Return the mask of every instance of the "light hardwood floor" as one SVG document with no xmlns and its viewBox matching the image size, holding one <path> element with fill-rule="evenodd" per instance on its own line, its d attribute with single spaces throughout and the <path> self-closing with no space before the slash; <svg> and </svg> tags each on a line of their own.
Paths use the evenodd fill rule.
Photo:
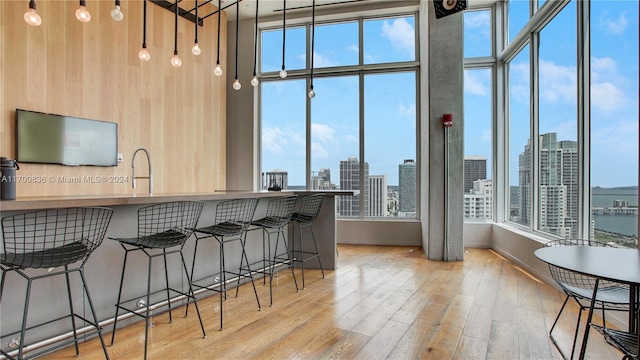
<svg viewBox="0 0 640 360">
<path fill-rule="evenodd" d="M 269 308 L 269 287 L 259 284 L 258 289 L 263 309 L 258 311 L 250 285 L 243 285 L 237 298 L 231 297 L 224 303 L 225 329 L 219 330 L 219 298 L 216 294 L 198 301 L 208 337 L 203 339 L 195 312 L 190 310 L 188 317 L 174 316 L 173 323 L 168 323 L 168 313 L 154 316 L 155 327 L 150 328 L 149 359 L 489 359 L 562 359 L 548 337 L 548 331 L 564 299 L 563 293 L 530 276 L 509 261 L 486 249 L 467 249 L 463 262 L 439 262 L 427 260 L 421 248 L 341 245 L 339 249 L 338 270 L 326 272 L 326 278 L 322 279 L 319 270 L 305 270 L 306 289 L 295 292 L 290 271 L 282 271 L 274 281 L 274 306 Z M 118 330 L 114 346 L 108 347 L 111 359 L 142 359 L 144 333 L 143 322 Z M 71 348 L 48 355 L 43 359 L 99 359 L 105 358 L 96 339 L 81 345 L 81 355 L 77 358 Z M 568 352 L 578 309 L 573 305 L 566 309 L 554 334 Z M 599 334 L 592 330 L 588 348 L 587 359 L 619 359 L 622 355 L 604 342 Z M 106 328 L 104 340 L 109 341 L 111 328 Z M 182 307 L 174 314 L 183 314 Z"/>
</svg>

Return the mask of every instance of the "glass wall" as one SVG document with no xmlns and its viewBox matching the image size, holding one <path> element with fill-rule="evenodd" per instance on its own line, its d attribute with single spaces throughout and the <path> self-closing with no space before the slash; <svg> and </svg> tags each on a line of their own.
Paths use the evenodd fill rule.
<svg viewBox="0 0 640 360">
<path fill-rule="evenodd" d="M 539 138 L 538 145 L 538 213 L 536 229 L 548 233 L 567 238 L 577 236 L 578 224 L 578 177 L 580 169 L 578 161 L 577 130 L 577 82 L 576 50 L 577 43 L 576 30 L 576 5 L 573 1 L 566 6 L 540 31 L 538 51 L 538 72 L 539 76 L 538 115 Z"/>
<path fill-rule="evenodd" d="M 531 218 L 531 211 L 532 191 L 531 186 L 532 178 L 531 157 L 532 145 L 530 141 L 531 122 L 530 73 L 530 61 L 529 46 L 527 46 L 508 64 L 509 78 L 508 111 L 509 117 L 509 147 L 508 168 L 509 190 L 509 220 L 522 225 L 530 226 Z"/>
<path fill-rule="evenodd" d="M 283 80 L 278 77 L 282 55 L 274 55 L 282 45 L 282 29 L 262 30 L 261 87 L 261 170 L 265 178 L 262 184 L 268 184 L 269 172 L 286 174 L 288 189 L 335 190 L 351 190 L 355 196 L 339 196 L 336 201 L 339 217 L 356 218 L 373 217 L 380 218 L 397 217 L 416 218 L 417 206 L 417 116 L 416 112 L 418 67 L 416 41 L 415 13 L 372 18 L 347 19 L 319 24 L 316 28 L 313 59 L 315 71 L 313 82 L 316 95 L 312 100 L 306 97 L 310 80 L 310 61 L 306 61 L 311 51 L 309 44 L 298 40 L 310 34 L 310 24 L 296 24 L 286 31 L 286 69 L 296 70 Z M 381 69 L 376 64 L 393 64 L 393 70 Z"/>
<path fill-rule="evenodd" d="M 636 247 L 638 236 L 638 138 L 639 80 L 638 39 L 639 18 L 638 1 L 591 1 L 590 17 L 591 53 L 590 59 L 591 99 L 590 103 L 591 129 L 590 135 L 591 153 L 591 208 L 590 237 L 624 246 Z"/>
</svg>

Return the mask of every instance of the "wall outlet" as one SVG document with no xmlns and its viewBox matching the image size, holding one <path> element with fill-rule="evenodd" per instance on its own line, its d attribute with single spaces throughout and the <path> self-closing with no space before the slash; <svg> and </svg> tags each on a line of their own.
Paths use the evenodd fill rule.
<svg viewBox="0 0 640 360">
<path fill-rule="evenodd" d="M 117 154 L 117 162 L 120 163 L 123 161 L 123 154 Z"/>
</svg>

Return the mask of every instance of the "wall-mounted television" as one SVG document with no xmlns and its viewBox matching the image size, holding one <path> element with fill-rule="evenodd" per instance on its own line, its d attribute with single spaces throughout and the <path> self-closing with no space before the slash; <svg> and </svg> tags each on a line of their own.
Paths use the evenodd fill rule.
<svg viewBox="0 0 640 360">
<path fill-rule="evenodd" d="M 16 150 L 18 162 L 33 163 L 59 164 L 77 166 L 82 165 L 105 166 L 117 166 L 117 123 L 80 118 L 16 109 Z"/>
</svg>

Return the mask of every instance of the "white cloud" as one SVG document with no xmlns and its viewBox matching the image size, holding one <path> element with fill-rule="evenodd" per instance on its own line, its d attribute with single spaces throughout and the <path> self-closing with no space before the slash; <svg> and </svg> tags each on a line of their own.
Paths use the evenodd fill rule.
<svg viewBox="0 0 640 360">
<path fill-rule="evenodd" d="M 490 28 L 490 13 L 487 11 L 476 11 L 472 12 L 466 12 L 464 19 L 464 26 L 471 28 L 484 30 Z"/>
<path fill-rule="evenodd" d="M 355 52 L 357 55 L 359 52 L 359 50 L 358 45 L 354 44 L 350 45 L 347 48 L 348 51 Z"/>
<path fill-rule="evenodd" d="M 622 87 L 630 81 L 618 72 L 617 62 L 613 59 L 609 57 L 598 58 L 593 56 L 591 59 L 591 104 L 595 109 L 609 112 L 624 107 L 627 102 L 627 97 Z"/>
<path fill-rule="evenodd" d="M 394 49 L 408 52 L 413 55 L 415 47 L 415 31 L 412 25 L 407 22 L 405 18 L 399 18 L 394 20 L 390 25 L 388 21 L 383 22 L 381 36 L 389 39 Z"/>
<path fill-rule="evenodd" d="M 607 30 L 611 33 L 618 35 L 620 35 L 624 33 L 629 23 L 626 17 L 626 12 L 622 12 L 617 19 L 604 19 L 604 25 Z"/>
<path fill-rule="evenodd" d="M 283 155 L 291 152 L 304 154 L 305 149 L 304 148 L 305 140 L 304 136 L 305 135 L 288 128 L 283 129 L 276 127 L 268 127 L 263 129 L 262 134 L 262 147 L 274 155 Z"/>
<path fill-rule="evenodd" d="M 353 135 L 348 135 L 344 137 L 345 142 L 354 143 L 359 143 L 359 138 Z"/>
<path fill-rule="evenodd" d="M 335 130 L 331 127 L 327 125 L 323 124 L 316 123 L 312 123 L 311 128 L 312 135 L 314 139 L 318 140 L 324 143 L 331 143 L 335 142 Z"/>
<path fill-rule="evenodd" d="M 512 98 L 522 103 L 530 103 L 529 88 L 530 81 L 529 78 L 529 65 L 527 61 L 522 63 L 511 63 L 510 68 L 509 66 L 510 71 L 511 83 L 510 90 Z"/>
<path fill-rule="evenodd" d="M 487 79 L 482 79 L 478 76 L 477 72 L 471 71 L 464 71 L 464 91 L 471 94 L 476 95 L 480 95 L 485 96 L 489 94 L 489 86 L 482 81 Z"/>
<path fill-rule="evenodd" d="M 409 104 L 398 103 L 398 112 L 401 117 L 406 117 L 415 121 L 416 115 L 416 107 L 415 103 Z"/>
<path fill-rule="evenodd" d="M 540 59 L 540 97 L 541 101 L 545 100 L 554 103 L 560 102 L 575 103 L 577 96 L 577 78 L 575 66 L 570 66 L 558 65 L 553 62 Z"/>
<path fill-rule="evenodd" d="M 333 61 L 327 56 L 325 56 L 314 51 L 314 67 L 318 68 L 321 67 L 326 67 L 339 66 L 338 62 Z M 301 63 L 306 63 L 306 54 L 301 54 L 296 57 L 303 62 Z"/>
</svg>

